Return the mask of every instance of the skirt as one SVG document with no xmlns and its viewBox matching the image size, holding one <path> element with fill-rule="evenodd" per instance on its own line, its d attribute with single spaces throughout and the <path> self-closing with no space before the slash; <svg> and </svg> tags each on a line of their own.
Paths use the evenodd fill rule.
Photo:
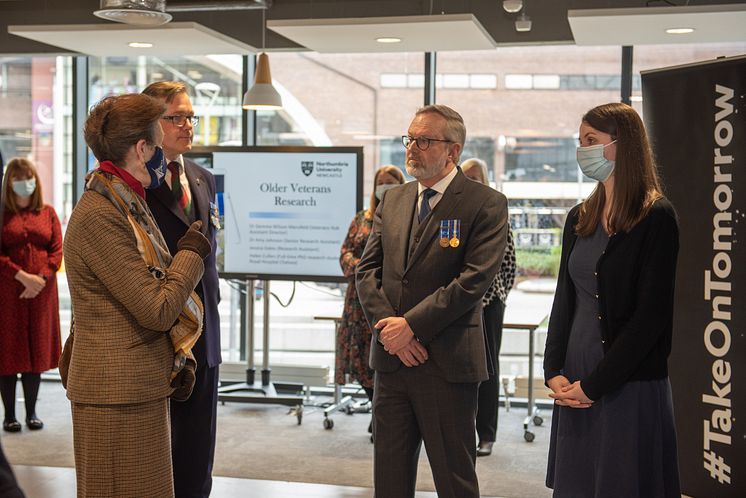
<svg viewBox="0 0 746 498">
<path fill-rule="evenodd" d="M 72 403 L 73 433 L 77 481 L 77 498 L 174 498 L 172 470 L 168 398 L 146 403 L 123 405 L 95 405 Z"/>
</svg>

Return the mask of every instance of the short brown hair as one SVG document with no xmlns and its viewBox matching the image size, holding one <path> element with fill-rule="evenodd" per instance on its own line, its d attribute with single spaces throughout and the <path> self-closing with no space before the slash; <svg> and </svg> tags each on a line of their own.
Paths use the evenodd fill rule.
<svg viewBox="0 0 746 498">
<path fill-rule="evenodd" d="M 8 211 L 15 213 L 19 211 L 15 198 L 15 194 L 12 188 L 12 183 L 14 179 L 22 179 L 33 177 L 36 182 L 36 188 L 31 197 L 29 208 L 39 212 L 44 206 L 43 199 L 43 195 L 41 182 L 33 162 L 24 158 L 16 157 L 11 159 L 7 164 L 4 175 L 5 191 L 5 203 L 4 208 Z"/>
<path fill-rule="evenodd" d="M 184 83 L 175 81 L 160 81 L 152 83 L 145 88 L 142 93 L 157 99 L 160 99 L 170 104 L 173 100 L 175 96 L 182 93 L 187 94 L 187 88 Z"/>
<path fill-rule="evenodd" d="M 150 144 L 154 143 L 156 127 L 166 108 L 164 104 L 149 96 L 141 94 L 126 94 L 122 95 L 106 97 L 92 107 L 84 126 L 84 137 L 86 142 L 99 162 L 110 161 L 117 165 L 122 166 L 130 147 L 142 139 L 146 140 Z"/>
<path fill-rule="evenodd" d="M 375 194 L 377 184 L 379 177 L 383 174 L 389 174 L 398 180 L 399 184 L 404 184 L 404 177 L 401 169 L 393 165 L 384 165 L 375 172 L 373 180 L 373 191 L 371 195 L 369 207 L 369 213 L 372 215 L 375 211 L 379 202 Z"/>
<path fill-rule="evenodd" d="M 415 116 L 427 113 L 436 113 L 443 117 L 446 121 L 446 128 L 445 139 L 460 144 L 462 151 L 465 143 L 466 133 L 465 125 L 461 115 L 450 107 L 440 104 L 432 104 L 420 108 L 416 111 Z M 459 157 L 454 157 L 453 161 L 458 165 Z"/>
<path fill-rule="evenodd" d="M 582 121 L 597 130 L 611 136 L 612 140 L 616 140 L 616 153 L 612 202 L 607 225 L 611 233 L 627 232 L 646 216 L 653 203 L 663 196 L 656 168 L 644 125 L 640 117 L 632 107 L 622 103 L 610 103 L 594 107 L 583 116 Z M 591 195 L 582 203 L 579 213 L 579 221 L 575 228 L 576 233 L 581 236 L 588 236 L 594 232 L 603 215 L 604 207 L 607 197 L 603 183 L 599 182 Z"/>
</svg>

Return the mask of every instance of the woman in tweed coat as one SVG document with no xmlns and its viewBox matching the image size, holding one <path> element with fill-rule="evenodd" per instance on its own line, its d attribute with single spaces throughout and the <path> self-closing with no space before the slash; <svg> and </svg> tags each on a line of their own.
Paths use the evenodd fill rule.
<svg viewBox="0 0 746 498">
<path fill-rule="evenodd" d="M 160 147 L 163 136 L 160 120 L 165 107 L 147 95 L 131 94 L 105 98 L 93 108 L 85 124 L 84 134 L 87 143 L 100 163 L 99 168 L 88 176 L 85 191 L 71 215 L 64 241 L 67 273 L 73 308 L 73 327 L 61 360 L 60 370 L 71 402 L 78 497 L 173 497 L 168 399 L 183 376 L 172 380 L 175 360 L 171 329 L 180 317 L 203 273 L 203 257 L 211 251 L 208 240 L 193 226 L 179 242 L 179 251 L 171 258 L 166 249 L 166 265 L 159 269 L 145 263 L 143 247 L 158 250 L 158 242 L 162 237 L 145 202 L 145 188 L 158 187 L 165 172 Z"/>
</svg>

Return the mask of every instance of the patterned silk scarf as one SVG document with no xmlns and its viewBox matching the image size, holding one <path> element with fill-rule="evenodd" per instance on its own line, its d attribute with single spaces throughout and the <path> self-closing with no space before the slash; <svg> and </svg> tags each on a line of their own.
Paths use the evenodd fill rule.
<svg viewBox="0 0 746 498">
<path fill-rule="evenodd" d="M 138 250 L 153 278 L 163 280 L 167 277 L 165 270 L 170 265 L 172 258 L 165 241 L 149 209 L 142 198 L 132 191 L 125 183 L 115 176 L 100 170 L 96 170 L 90 174 L 86 185 L 86 189 L 95 191 L 109 200 L 128 220 L 136 237 Z M 188 360 L 194 362 L 194 357 L 191 351 L 201 334 L 203 325 L 203 304 L 196 292 L 192 291 L 177 320 L 169 332 L 175 355 L 171 376 L 172 381 Z"/>
</svg>

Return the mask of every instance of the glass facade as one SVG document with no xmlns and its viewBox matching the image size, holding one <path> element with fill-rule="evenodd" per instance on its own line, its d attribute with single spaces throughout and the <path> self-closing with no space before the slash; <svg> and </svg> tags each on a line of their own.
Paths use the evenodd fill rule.
<svg viewBox="0 0 746 498">
<path fill-rule="evenodd" d="M 584 112 L 598 104 L 620 100 L 621 74 L 621 47 L 550 46 L 506 47 L 485 51 L 437 53 L 436 102 L 454 107 L 466 119 L 467 141 L 461 160 L 476 156 L 487 161 L 491 183 L 508 196 L 511 222 L 527 276 L 553 274 L 566 210 L 589 194 L 595 183 L 580 175 L 575 158 L 579 121 Z M 257 111 L 254 142 L 258 145 L 362 146 L 364 150 L 364 200 L 371 194 L 373 173 L 382 164 L 393 164 L 404 170 L 404 150 L 401 141 L 416 109 L 423 104 L 426 78 L 423 53 L 351 54 L 321 54 L 305 52 L 270 54 L 274 83 L 284 99 L 282 111 Z M 16 155 L 31 157 L 38 165 L 48 202 L 56 207 L 64 226 L 72 207 L 72 62 L 70 57 L 0 57 L 0 152 L 6 161 Z M 89 57 L 89 106 L 107 95 L 141 91 L 148 83 L 169 78 L 185 82 L 201 122 L 195 132 L 195 145 L 242 145 L 242 60 L 240 54 L 191 57 Z M 344 286 L 335 284 L 272 282 L 272 326 L 271 345 L 273 363 L 333 364 L 334 334 L 333 323 L 314 319 L 314 315 L 333 316 L 340 313 Z M 641 113 L 640 71 L 746 53 L 746 43 L 634 47 L 633 104 Z M 225 361 L 239 361 L 246 355 L 239 308 L 243 294 L 237 282 L 222 280 L 220 308 Z M 69 299 L 63 271 L 59 282 L 64 334 L 69 327 Z M 262 306 L 255 307 L 256 331 L 261 330 Z M 257 289 L 256 297 L 263 296 L 264 288 Z M 257 332 L 257 348 L 263 346 Z M 286 308 L 290 295 L 296 297 Z"/>
<path fill-rule="evenodd" d="M 153 56 L 89 58 L 89 100 L 91 105 L 107 96 L 141 91 L 150 83 L 163 80 L 173 80 L 185 83 L 192 100 L 195 113 L 200 119 L 194 134 L 194 145 L 241 145 L 242 59 L 241 55 L 210 55 L 204 56 L 173 58 L 162 58 Z"/>
</svg>

